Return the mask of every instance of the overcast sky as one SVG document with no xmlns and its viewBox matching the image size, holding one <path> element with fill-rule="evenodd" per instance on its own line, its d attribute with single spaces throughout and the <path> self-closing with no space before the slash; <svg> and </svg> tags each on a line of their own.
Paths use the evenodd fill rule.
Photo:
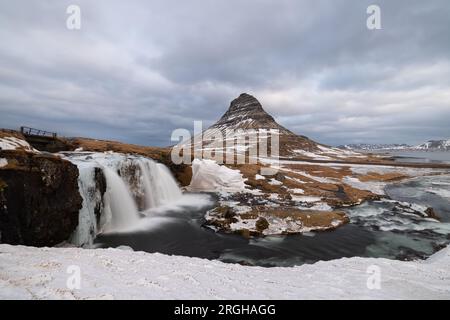
<svg viewBox="0 0 450 320">
<path fill-rule="evenodd" d="M 83 1 L 1 0 L 0 8 L 0 127 L 14 128 L 23 125 L 57 131 L 65 135 L 113 139 L 147 145 L 169 145 L 171 132 L 177 128 L 193 129 L 193 120 L 203 120 L 206 126 L 216 121 L 227 109 L 231 100 L 243 92 L 254 94 L 279 123 L 295 132 L 323 143 L 334 145 L 359 142 L 408 143 L 415 144 L 430 139 L 450 138 L 450 6 L 448 0 L 367 1 L 363 0 L 327 1 L 271 0 L 177 0 L 149 1 L 89 0 Z M 75 3 L 81 7 L 81 30 L 67 30 L 66 25 L 66 7 Z M 382 30 L 367 30 L 367 6 L 374 3 L 381 7 Z"/>
</svg>

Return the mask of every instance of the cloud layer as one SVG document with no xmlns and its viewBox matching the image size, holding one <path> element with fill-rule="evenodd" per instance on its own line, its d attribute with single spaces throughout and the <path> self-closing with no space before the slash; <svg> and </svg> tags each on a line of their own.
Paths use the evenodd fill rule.
<svg viewBox="0 0 450 320">
<path fill-rule="evenodd" d="M 296 0 L 160 1 L 77 0 L 82 12 L 81 30 L 71 31 L 66 28 L 66 9 L 73 1 L 18 0 L 0 3 L 0 127 L 32 126 L 57 131 L 69 136 L 87 136 L 152 145 L 169 145 L 171 132 L 176 128 L 192 128 L 194 120 L 202 120 L 209 126 L 227 110 L 230 101 L 242 92 L 252 93 L 280 123 L 295 132 L 329 144 L 364 142 L 394 142 L 418 143 L 429 139 L 450 138 L 450 42 L 447 37 L 450 26 L 450 7 L 446 0 L 420 1 L 376 1 L 381 8 L 382 30 L 371 31 L 366 28 L 366 9 L 373 1 L 316 0 L 300 1 Z"/>
</svg>

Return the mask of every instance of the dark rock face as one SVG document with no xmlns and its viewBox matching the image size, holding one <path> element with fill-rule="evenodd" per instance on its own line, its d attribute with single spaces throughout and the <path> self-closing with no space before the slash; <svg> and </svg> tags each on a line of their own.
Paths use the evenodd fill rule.
<svg viewBox="0 0 450 320">
<path fill-rule="evenodd" d="M 296 134 L 277 123 L 272 116 L 265 111 L 259 101 L 254 97 L 246 93 L 242 93 L 240 96 L 232 101 L 229 108 L 219 121 L 209 128 L 209 130 L 220 130 L 224 135 L 227 129 L 242 130 L 275 129 L 279 131 L 280 135 L 279 134 L 280 155 L 285 156 L 290 156 L 295 150 L 299 149 L 313 151 L 318 149 L 317 143 L 304 136 Z"/>
<path fill-rule="evenodd" d="M 104 195 L 107 189 L 106 177 L 105 176 L 101 168 L 95 168 L 94 176 L 95 182 L 95 186 L 96 184 L 95 190 L 97 190 L 100 192 L 102 201 L 96 203 L 95 209 L 95 213 L 97 225 L 101 224 L 100 223 L 100 219 L 103 212 L 104 204 Z"/>
<path fill-rule="evenodd" d="M 278 124 L 271 115 L 268 114 L 257 99 L 249 94 L 244 93 L 232 101 L 228 110 L 216 124 L 211 128 L 216 128 L 221 129 L 225 128 L 232 129 L 278 129 L 282 134 L 294 135 L 292 132 Z"/>
<path fill-rule="evenodd" d="M 63 151 L 71 151 L 75 149 L 74 145 L 73 145 L 67 140 L 59 138 L 54 138 L 34 136 L 24 136 L 24 139 L 34 148 L 40 151 L 50 152 L 51 153 L 55 153 Z"/>
<path fill-rule="evenodd" d="M 78 219 L 79 211 L 82 205 L 82 200 L 78 188 L 78 168 L 69 162 L 52 155 L 43 155 L 18 151 L 1 151 L 0 157 L 8 159 L 8 165 L 0 169 L 0 243 L 17 244 L 35 246 L 52 246 L 68 239 L 78 225 Z"/>
<path fill-rule="evenodd" d="M 436 213 L 432 207 L 430 207 L 426 209 L 424 213 L 428 216 L 427 217 L 438 220 L 440 220 L 440 218 Z"/>
</svg>

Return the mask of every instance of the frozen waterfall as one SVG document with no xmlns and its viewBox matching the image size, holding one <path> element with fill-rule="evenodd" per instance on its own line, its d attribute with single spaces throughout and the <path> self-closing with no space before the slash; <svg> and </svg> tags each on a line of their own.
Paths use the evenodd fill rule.
<svg viewBox="0 0 450 320">
<path fill-rule="evenodd" d="M 83 201 L 83 206 L 79 213 L 79 224 L 70 241 L 74 244 L 80 246 L 91 246 L 97 234 L 101 232 L 108 232 L 123 231 L 131 228 L 139 223 L 140 215 L 139 210 L 146 210 L 159 207 L 177 201 L 182 197 L 182 193 L 171 173 L 166 166 L 144 157 L 127 155 L 110 152 L 102 153 L 79 152 L 63 153 L 63 157 L 76 165 L 79 170 L 79 188 Z"/>
<path fill-rule="evenodd" d="M 107 188 L 104 197 L 104 212 L 101 220 L 102 228 L 106 232 L 110 231 L 123 230 L 131 227 L 136 224 L 139 219 L 139 215 L 137 207 L 129 188 L 117 173 L 113 170 L 107 167 L 103 167 L 103 172 L 105 176 Z"/>
<path fill-rule="evenodd" d="M 145 201 L 146 209 L 158 207 L 171 201 L 175 201 L 181 197 L 182 193 L 167 167 L 161 164 L 148 159 L 141 159 L 139 162 L 139 168 L 140 168 L 144 186 Z"/>
</svg>

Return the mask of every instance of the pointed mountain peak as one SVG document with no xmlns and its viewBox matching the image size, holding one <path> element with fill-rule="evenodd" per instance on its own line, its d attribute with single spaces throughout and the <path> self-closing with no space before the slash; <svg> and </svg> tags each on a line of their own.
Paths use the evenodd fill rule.
<svg viewBox="0 0 450 320">
<path fill-rule="evenodd" d="M 232 101 L 228 110 L 212 128 L 221 129 L 277 129 L 286 134 L 292 134 L 291 132 L 278 124 L 271 115 L 268 114 L 263 108 L 260 102 L 253 96 L 243 92 L 241 95 Z"/>
<path fill-rule="evenodd" d="M 249 112 L 264 111 L 261 104 L 260 103 L 256 98 L 251 95 L 246 93 L 242 93 L 239 97 L 233 100 L 230 105 L 228 112 L 231 113 L 241 112 L 245 111 Z"/>
<path fill-rule="evenodd" d="M 273 117 L 264 110 L 260 102 L 253 96 L 247 93 L 243 93 L 232 101 L 229 108 L 220 119 L 220 120 L 203 132 L 201 137 L 201 148 L 208 146 L 210 142 L 205 142 L 202 139 L 208 140 L 210 138 L 217 139 L 216 130 L 220 131 L 226 139 L 221 141 L 229 141 L 233 136 L 242 138 L 242 130 L 258 130 L 262 129 L 271 131 L 271 135 L 278 135 L 280 150 L 280 155 L 289 156 L 298 155 L 298 150 L 315 151 L 319 150 L 318 144 L 304 136 L 297 135 L 277 123 Z M 194 137 L 191 141 L 195 142 Z M 278 134 L 274 130 L 278 130 Z M 207 131 L 212 130 L 212 132 Z"/>
</svg>

